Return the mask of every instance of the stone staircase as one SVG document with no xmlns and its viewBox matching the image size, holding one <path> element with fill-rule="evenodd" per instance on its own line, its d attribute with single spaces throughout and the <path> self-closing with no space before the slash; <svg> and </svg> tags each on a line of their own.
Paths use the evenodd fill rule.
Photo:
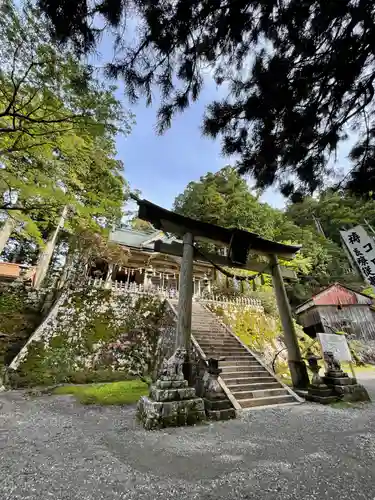
<svg viewBox="0 0 375 500">
<path fill-rule="evenodd" d="M 207 358 L 212 357 L 226 359 L 219 363 L 222 372 L 219 380 L 229 399 L 237 410 L 274 405 L 286 405 L 295 404 L 302 401 L 291 389 L 279 382 L 271 372 L 267 370 L 255 356 L 241 342 L 234 334 L 220 322 L 219 318 L 200 303 L 194 301 L 192 317 L 192 334 L 196 342 Z"/>
</svg>

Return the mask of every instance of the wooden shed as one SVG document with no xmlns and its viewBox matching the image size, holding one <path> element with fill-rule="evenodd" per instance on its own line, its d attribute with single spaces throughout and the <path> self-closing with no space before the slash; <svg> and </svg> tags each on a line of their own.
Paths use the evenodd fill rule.
<svg viewBox="0 0 375 500">
<path fill-rule="evenodd" d="M 298 306 L 295 311 L 299 322 L 303 326 L 306 333 L 312 337 L 315 337 L 317 332 L 321 332 L 332 333 L 332 329 L 335 331 L 344 331 L 360 339 L 367 340 L 375 340 L 375 311 L 372 298 L 364 294 L 351 289 L 336 282 L 315 295 L 309 300 Z"/>
</svg>

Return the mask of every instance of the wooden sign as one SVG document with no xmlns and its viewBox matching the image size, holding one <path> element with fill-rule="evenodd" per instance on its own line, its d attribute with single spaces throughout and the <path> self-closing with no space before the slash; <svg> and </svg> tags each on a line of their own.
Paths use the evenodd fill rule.
<svg viewBox="0 0 375 500">
<path fill-rule="evenodd" d="M 323 352 L 332 352 L 335 358 L 339 361 L 352 361 L 350 350 L 345 335 L 326 333 L 317 333 Z"/>
<path fill-rule="evenodd" d="M 365 281 L 371 285 L 375 292 L 375 243 L 372 237 L 369 236 L 363 226 L 358 225 L 347 231 L 340 231 L 341 236 L 346 246 L 360 271 Z"/>
</svg>

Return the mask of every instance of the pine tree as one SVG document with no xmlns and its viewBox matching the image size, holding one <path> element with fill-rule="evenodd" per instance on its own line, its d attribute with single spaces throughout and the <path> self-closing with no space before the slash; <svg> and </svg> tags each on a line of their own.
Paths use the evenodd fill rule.
<svg viewBox="0 0 375 500">
<path fill-rule="evenodd" d="M 345 139 L 350 128 L 354 128 L 360 139 L 352 153 L 352 172 L 342 182 L 354 192 L 371 197 L 375 187 L 374 57 L 375 11 L 371 0 L 188 0 L 98 0 L 91 2 L 84 0 L 55 2 L 51 0 L 39 0 L 39 5 L 52 23 L 52 31 L 60 40 L 73 42 L 80 53 L 92 50 L 96 46 L 98 32 L 93 21 L 95 15 L 104 17 L 106 25 L 117 31 L 115 60 L 108 67 L 109 76 L 123 78 L 130 98 L 134 100 L 144 93 L 149 104 L 152 100 L 152 89 L 156 86 L 160 88 L 163 100 L 159 113 L 159 132 L 168 127 L 174 114 L 183 110 L 199 98 L 208 68 L 213 72 L 216 83 L 225 87 L 229 96 L 208 106 L 203 126 L 206 135 L 223 138 L 223 153 L 239 155 L 238 167 L 241 172 L 252 173 L 260 189 L 279 182 L 284 194 L 296 200 L 321 188 L 330 172 L 328 160 L 336 151 L 339 143 Z M 140 24 L 135 42 L 123 28 L 133 13 Z"/>
</svg>

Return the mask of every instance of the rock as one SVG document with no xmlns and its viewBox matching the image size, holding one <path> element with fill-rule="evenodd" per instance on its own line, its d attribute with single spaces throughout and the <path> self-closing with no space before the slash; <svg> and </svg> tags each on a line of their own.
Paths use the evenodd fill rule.
<svg viewBox="0 0 375 500">
<path fill-rule="evenodd" d="M 205 420 L 206 418 L 203 400 L 198 398 L 188 400 L 159 402 L 152 400 L 150 397 L 144 396 L 138 401 L 137 412 L 137 418 L 143 425 L 146 430 L 151 430 L 177 426 L 192 425 Z"/>
<path fill-rule="evenodd" d="M 177 349 L 170 359 L 163 362 L 162 373 L 156 383 L 151 386 L 149 398 L 144 396 L 139 400 L 137 408 L 137 418 L 143 424 L 144 428 L 149 430 L 175 426 L 193 425 L 206 419 L 204 403 L 203 398 L 197 398 L 195 389 L 187 386 L 187 381 L 183 379 L 182 369 L 183 355 L 184 351 L 181 349 Z"/>
<path fill-rule="evenodd" d="M 359 384 L 352 384 L 354 385 L 335 386 L 334 390 L 335 394 L 340 397 L 340 400 L 347 402 L 366 402 L 371 401 L 368 393 L 366 389 L 363 385 Z"/>
</svg>

